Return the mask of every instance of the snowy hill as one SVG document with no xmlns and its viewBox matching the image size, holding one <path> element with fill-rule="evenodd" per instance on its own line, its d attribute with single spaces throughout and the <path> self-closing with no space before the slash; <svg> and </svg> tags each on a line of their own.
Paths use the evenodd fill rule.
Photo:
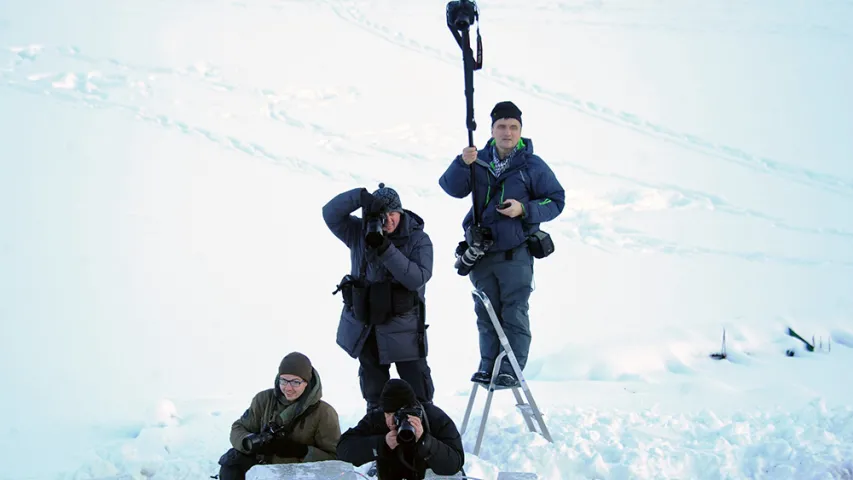
<svg viewBox="0 0 853 480">
<path fill-rule="evenodd" d="M 271 386 L 280 357 L 294 349 L 308 354 L 323 377 L 325 399 L 337 409 L 344 430 L 364 414 L 356 363 L 334 344 L 341 299 L 330 294 L 348 266 L 349 253 L 321 221 L 320 206 L 341 190 L 384 182 L 399 191 L 405 207 L 421 215 L 435 246 L 435 273 L 427 288 L 430 353 L 437 403 L 461 425 L 479 355 L 470 280 L 456 275 L 453 255 L 470 202 L 445 195 L 437 179 L 466 143 L 462 55 L 445 24 L 444 2 L 365 0 L 154 1 L 132 2 L 37 0 L 4 4 L 0 11 L 0 319 L 0 410 L 7 415 L 0 432 L 1 478 L 208 478 L 228 444 L 228 430 L 256 392 Z M 536 472 L 542 478 L 853 478 L 853 450 L 853 211 L 853 3 L 840 1 L 652 2 L 482 0 L 479 4 L 485 65 L 474 77 L 477 146 L 489 139 L 488 112 L 497 101 L 511 99 L 524 111 L 524 131 L 567 189 L 566 210 L 543 228 L 555 237 L 556 253 L 537 264 L 530 311 L 533 339 L 527 377 L 555 441 L 527 432 L 509 394 L 497 394 L 479 456 L 466 452 L 466 472 L 474 478 L 496 478 L 498 471 Z M 832 351 L 808 352 L 785 332 L 789 326 L 810 340 L 832 342 Z M 726 329 L 728 359 L 712 361 Z M 463 436 L 469 452 L 477 436 L 474 427 Z"/>
</svg>

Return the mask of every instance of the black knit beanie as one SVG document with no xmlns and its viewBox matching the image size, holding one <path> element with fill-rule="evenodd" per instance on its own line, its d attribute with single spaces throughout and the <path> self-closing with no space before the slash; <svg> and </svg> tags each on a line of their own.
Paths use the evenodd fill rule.
<svg viewBox="0 0 853 480">
<path fill-rule="evenodd" d="M 518 120 L 521 125 L 523 119 L 521 118 L 522 112 L 515 104 L 510 101 L 503 101 L 496 104 L 490 114 L 492 121 L 492 126 L 498 120 L 506 118 L 510 118 Z"/>
<path fill-rule="evenodd" d="M 409 383 L 401 379 L 389 379 L 383 388 L 380 399 L 380 405 L 384 412 L 394 412 L 402 408 L 417 405 L 417 399 L 413 390 Z"/>
<path fill-rule="evenodd" d="M 304 354 L 297 352 L 292 352 L 283 358 L 279 367 L 279 375 L 286 374 L 298 376 L 307 382 L 311 382 L 313 368 L 311 362 Z"/>
<path fill-rule="evenodd" d="M 386 187 L 384 183 L 379 183 L 379 189 L 373 192 L 373 196 L 382 200 L 384 206 L 383 211 L 385 213 L 396 211 L 402 213 L 403 211 L 400 198 L 397 192 L 393 189 L 389 187 Z"/>
</svg>

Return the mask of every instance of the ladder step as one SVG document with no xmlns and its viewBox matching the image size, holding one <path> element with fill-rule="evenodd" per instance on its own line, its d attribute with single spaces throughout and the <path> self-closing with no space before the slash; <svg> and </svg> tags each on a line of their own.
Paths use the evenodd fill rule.
<svg viewBox="0 0 853 480">
<path fill-rule="evenodd" d="M 480 423 L 479 429 L 473 451 L 474 455 L 478 455 L 483 438 L 493 395 L 495 391 L 511 389 L 517 402 L 516 406 L 520 411 L 528 428 L 532 432 L 536 432 L 538 424 L 539 432 L 549 442 L 553 442 L 540 410 L 536 407 L 521 368 L 511 348 L 495 311 L 488 296 L 481 290 L 476 289 L 472 292 L 475 298 L 475 303 L 479 299 L 483 307 L 487 312 L 495 331 L 501 341 L 501 350 L 496 358 L 492 369 L 493 381 L 499 376 L 499 369 L 505 356 L 508 359 L 518 380 L 515 385 L 507 387 L 486 383 L 474 382 L 463 422 L 461 431 L 463 435 L 467 428 L 477 391 L 481 387 L 488 391 L 488 395 Z M 509 475 L 526 475 L 519 472 L 506 472 L 507 475 L 499 476 L 499 480 L 508 479 L 537 478 L 535 474 L 529 476 L 510 477 Z M 525 402 L 521 394 L 520 389 L 524 391 L 528 401 L 534 403 L 534 405 Z"/>
<path fill-rule="evenodd" d="M 517 472 L 499 472 L 497 480 L 538 480 L 539 476 L 535 473 Z"/>
<path fill-rule="evenodd" d="M 475 382 L 471 382 L 478 386 L 483 388 L 488 391 L 490 387 L 495 391 L 506 390 L 519 387 L 518 386 L 518 385 L 511 386 L 491 385 L 489 383 Z"/>
<path fill-rule="evenodd" d="M 516 406 L 520 411 L 523 415 L 530 416 L 534 416 L 535 412 L 533 408 L 530 404 L 517 404 Z M 540 412 L 539 413 L 544 416 L 545 415 Z"/>
</svg>

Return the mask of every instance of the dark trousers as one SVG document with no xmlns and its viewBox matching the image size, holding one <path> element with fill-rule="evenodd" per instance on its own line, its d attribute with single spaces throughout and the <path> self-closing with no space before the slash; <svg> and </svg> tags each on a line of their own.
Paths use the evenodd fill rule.
<svg viewBox="0 0 853 480">
<path fill-rule="evenodd" d="M 219 464 L 221 465 L 219 475 L 219 480 L 245 480 L 246 474 L 250 468 L 258 464 L 257 456 L 251 455 L 247 455 L 231 447 L 220 459 Z"/>
<path fill-rule="evenodd" d="M 380 365 L 378 346 L 375 331 L 372 331 L 366 340 L 359 359 L 360 364 L 359 371 L 360 387 L 364 398 L 368 404 L 378 405 L 383 387 L 390 378 L 390 364 Z M 410 384 L 420 402 L 431 402 L 433 398 L 434 388 L 430 370 L 426 358 L 420 358 L 416 360 L 395 363 L 399 377 Z"/>
<path fill-rule="evenodd" d="M 529 307 L 529 298 L 532 290 L 533 268 L 533 259 L 525 245 L 508 253 L 500 252 L 485 255 L 474 267 L 470 273 L 470 279 L 474 286 L 486 294 L 493 307 L 511 348 L 522 370 L 526 365 L 532 337 L 528 313 Z M 491 373 L 496 358 L 502 349 L 499 338 L 488 313 L 479 299 L 475 299 L 475 304 L 481 359 L 479 369 Z M 508 373 L 515 376 L 510 361 L 505 357 L 500 367 L 500 373 Z"/>
</svg>

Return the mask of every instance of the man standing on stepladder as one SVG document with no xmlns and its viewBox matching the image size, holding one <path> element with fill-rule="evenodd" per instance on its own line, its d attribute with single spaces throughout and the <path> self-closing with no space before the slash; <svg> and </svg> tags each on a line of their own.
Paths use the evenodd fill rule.
<svg viewBox="0 0 853 480">
<path fill-rule="evenodd" d="M 491 137 L 484 148 L 466 147 L 452 162 L 438 182 L 443 190 L 455 198 L 465 198 L 472 190 L 472 173 L 474 178 L 473 201 L 482 217 L 476 220 L 473 206 L 464 219 L 465 241 L 461 242 L 456 254 L 470 263 L 470 278 L 474 286 L 488 296 L 521 369 L 525 368 L 531 341 L 528 301 L 532 288 L 534 258 L 545 258 L 553 249 L 542 249 L 542 243 L 549 244 L 551 238 L 539 229 L 539 224 L 555 219 L 563 210 L 565 203 L 565 191 L 548 165 L 534 153 L 531 139 L 522 137 L 521 111 L 514 103 L 505 101 L 496 104 L 491 113 Z M 490 384 L 494 365 L 501 348 L 500 342 L 488 313 L 481 303 L 475 301 L 481 358 L 478 370 L 470 380 Z M 508 387 L 516 385 L 518 381 L 509 360 L 505 358 L 494 381 L 496 385 Z"/>
</svg>

